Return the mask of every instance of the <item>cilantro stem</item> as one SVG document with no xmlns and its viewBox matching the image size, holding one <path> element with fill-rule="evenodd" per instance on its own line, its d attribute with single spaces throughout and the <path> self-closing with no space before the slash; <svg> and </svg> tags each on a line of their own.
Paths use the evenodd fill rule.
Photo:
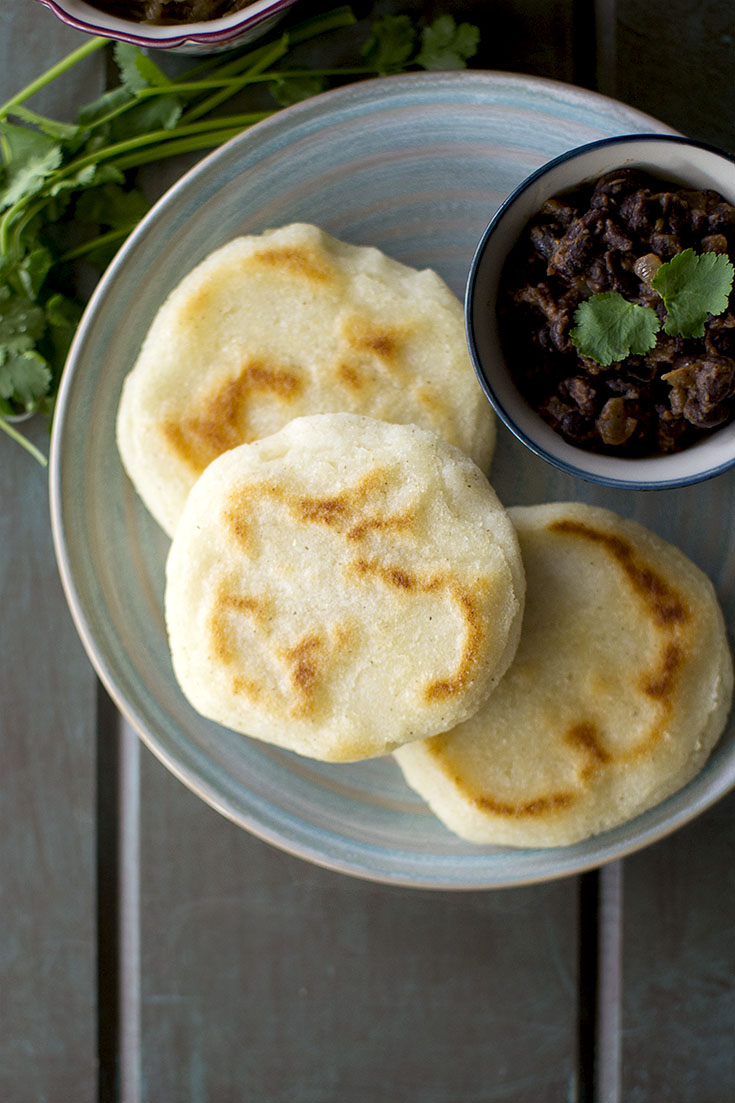
<svg viewBox="0 0 735 1103">
<path fill-rule="evenodd" d="M 5 118 L 12 108 L 22 103 L 89 55 L 109 44 L 107 39 L 100 37 L 94 37 L 47 70 L 39 77 L 17 93 L 0 108 L 0 119 Z"/>
<path fill-rule="evenodd" d="M 51 190 L 65 180 L 86 168 L 108 161 L 117 161 L 116 167 L 121 170 L 137 166 L 153 158 L 138 157 L 132 158 L 123 156 L 148 147 L 158 148 L 161 155 L 171 155 L 175 152 L 187 152 L 220 143 L 233 137 L 243 129 L 266 117 L 272 112 L 257 112 L 192 123 L 186 126 L 179 125 L 174 129 L 159 129 L 121 141 L 78 158 L 49 176 L 45 185 Z M 4 255 L 9 252 L 11 226 L 22 213 L 27 214 L 21 225 L 25 226 L 33 215 L 43 209 L 46 199 L 42 198 L 35 204 L 31 204 L 31 197 L 24 196 L 5 212 L 0 220 L 0 249 Z M 188 144 L 185 140 L 202 134 L 207 135 L 203 143 L 196 140 Z M 174 145 L 176 150 L 163 154 L 161 143 Z"/>
<path fill-rule="evenodd" d="M 209 132 L 233 131 L 251 125 L 271 113 L 253 112 L 246 114 L 224 117 L 177 126 L 171 129 L 159 129 L 114 143 L 103 149 L 81 156 L 50 176 L 48 181 L 52 187 L 69 176 L 73 175 L 87 167 L 106 161 L 113 160 L 117 157 L 144 147 Z"/>
<path fill-rule="evenodd" d="M 47 457 L 26 437 L 16 430 L 14 426 L 3 417 L 0 417 L 0 430 L 4 432 L 20 445 L 43 466 L 47 466 L 48 462 Z"/>
<path fill-rule="evenodd" d="M 210 78 L 219 79 L 232 77 L 233 81 L 232 90 L 237 91 L 242 85 L 238 76 L 246 67 L 249 81 L 265 81 L 271 79 L 268 75 L 261 75 L 263 71 L 263 57 L 269 55 L 272 47 L 269 43 L 235 57 L 231 60 L 212 69 L 212 63 L 209 59 L 181 75 L 184 82 L 197 80 L 201 72 L 207 72 Z M 352 25 L 357 21 L 351 7 L 343 6 L 317 15 L 298 24 L 289 30 L 278 42 L 283 45 L 283 54 L 292 46 L 300 44 L 316 36 Z M 210 105 L 206 108 L 201 103 L 195 108 L 197 116 L 217 105 L 225 99 L 224 94 L 221 100 L 216 100 L 212 97 L 206 101 Z M 272 58 L 273 61 L 278 60 L 282 53 Z M 318 75 L 313 70 L 309 70 L 309 75 Z M 203 81 L 200 87 L 206 87 Z M 321 75 L 327 75 L 326 70 Z"/>
<path fill-rule="evenodd" d="M 356 18 L 350 6 L 343 5 L 330 11 L 313 16 L 295 25 L 287 32 L 290 45 L 297 45 L 319 35 L 356 24 Z M 267 44 L 256 48 L 237 53 L 226 62 L 218 64 L 216 58 L 207 58 L 182 74 L 181 79 L 188 81 L 197 80 L 202 73 L 227 75 L 239 73 L 243 67 L 254 63 L 262 51 L 268 48 Z"/>
<path fill-rule="evenodd" d="M 30 109 L 24 105 L 16 105 L 9 113 L 23 121 L 28 122 L 57 137 L 73 137 L 77 131 L 77 127 L 72 124 L 66 124 L 47 116 L 41 114 Z"/>
<path fill-rule="evenodd" d="M 316 36 L 338 29 L 354 25 L 357 21 L 354 13 L 349 6 L 342 6 L 323 13 L 317 14 L 301 22 L 292 28 L 289 32 L 292 44 L 298 44 Z"/>
<path fill-rule="evenodd" d="M 133 222 L 124 227 L 111 230 L 70 249 L 63 253 L 58 259 L 58 263 L 66 263 L 83 257 L 98 248 L 115 242 L 126 237 L 131 234 L 137 223 Z"/>
<path fill-rule="evenodd" d="M 222 130 L 211 130 L 189 137 L 170 141 L 163 146 L 154 146 L 147 149 L 135 152 L 114 162 L 115 167 L 123 171 L 141 166 L 167 157 L 171 157 L 217 146 L 240 134 L 244 128 L 242 125 Z M 272 113 L 267 113 L 262 116 L 266 117 Z"/>
<path fill-rule="evenodd" d="M 47 202 L 45 197 L 31 204 L 30 199 L 20 201 L 8 210 L 0 220 L 0 253 L 4 256 L 20 256 L 22 250 L 19 244 L 16 250 L 11 250 L 10 243 L 10 236 L 13 220 L 10 215 L 23 215 L 22 219 L 15 228 L 16 245 L 24 229 L 36 214 L 43 210 Z"/>
<path fill-rule="evenodd" d="M 247 73 L 247 83 L 266 83 L 276 80 L 308 76 L 325 76 L 377 75 L 375 68 L 364 66 L 358 67 L 337 67 L 329 69 L 316 69 L 310 68 L 274 70 L 270 69 L 261 73 Z M 137 94 L 139 100 L 145 99 L 163 94 L 185 94 L 205 89 L 232 88 L 235 92 L 243 85 L 243 78 L 232 77 L 210 78 L 194 82 L 173 83 L 169 86 L 157 86 L 141 89 Z M 103 121 L 106 121 L 121 110 L 134 105 L 138 99 L 105 117 Z M 97 120 L 94 125 L 98 125 Z"/>
<path fill-rule="evenodd" d="M 181 116 L 180 125 L 185 126 L 210 111 L 232 95 L 240 87 L 244 87 L 248 82 L 286 54 L 289 46 L 288 37 L 284 35 L 281 39 L 263 52 L 262 56 L 241 75 L 232 86 L 221 90 L 205 98 L 197 105 Z"/>
</svg>

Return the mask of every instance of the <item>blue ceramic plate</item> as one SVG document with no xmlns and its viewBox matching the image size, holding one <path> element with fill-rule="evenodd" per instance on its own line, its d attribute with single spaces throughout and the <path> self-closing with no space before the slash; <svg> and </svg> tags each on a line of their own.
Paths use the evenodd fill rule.
<svg viewBox="0 0 735 1103">
<path fill-rule="evenodd" d="M 589 868 L 655 840 L 690 819 L 735 784 L 732 732 L 727 734 L 702 774 L 685 790 L 634 822 L 567 849 L 529 850 L 475 847 L 451 835 L 407 787 L 391 758 L 350 765 L 322 764 L 261 744 L 205 721 L 192 710 L 179 691 L 170 664 L 161 605 L 167 540 L 140 504 L 122 469 L 115 446 L 115 416 L 123 378 L 136 358 L 142 336 L 168 291 L 205 255 L 234 236 L 300 220 L 312 221 L 350 242 L 374 245 L 409 265 L 435 267 L 461 297 L 476 243 L 500 202 L 528 173 L 566 149 L 613 134 L 666 130 L 654 120 L 611 100 L 554 82 L 480 72 L 401 76 L 365 82 L 317 97 L 273 116 L 205 160 L 166 194 L 120 252 L 89 305 L 70 356 L 60 396 L 51 456 L 52 515 L 58 560 L 70 606 L 87 651 L 108 691 L 154 753 L 197 794 L 247 830 L 307 860 L 358 876 L 406 885 L 453 889 L 490 888 L 545 880 Z M 544 464 L 501 427 L 492 480 L 506 505 L 583 498 L 635 517 L 683 547 L 715 580 L 731 624 L 735 613 L 734 561 L 730 553 L 735 522 L 735 481 L 727 474 L 702 487 L 645 495 L 594 487 Z"/>
</svg>

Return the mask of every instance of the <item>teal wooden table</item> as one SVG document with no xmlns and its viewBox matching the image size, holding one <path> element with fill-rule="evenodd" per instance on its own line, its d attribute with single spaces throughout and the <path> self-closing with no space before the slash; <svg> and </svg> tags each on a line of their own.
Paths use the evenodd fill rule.
<svg viewBox="0 0 735 1103">
<path fill-rule="evenodd" d="M 642 852 L 589 874 L 535 886 L 491 892 L 443 893 L 368 883 L 309 865 L 258 840 L 219 816 L 167 772 L 119 717 L 95 678 L 66 608 L 52 549 L 46 471 L 0 433 L 0 1099 L 5 1103 L 251 1103 L 477 1103 L 494 1100 L 510 1103 L 727 1103 L 735 1090 L 735 796 L 729 796 L 689 826 Z M 690 135 L 735 151 L 735 24 L 730 3 L 675 0 L 498 0 L 449 4 L 357 3 L 356 42 L 371 10 L 434 14 L 449 9 L 482 27 L 479 67 L 537 74 L 599 89 Z M 0 11 L 0 102 L 82 41 L 33 0 L 6 0 Z M 53 93 L 55 114 L 68 114 L 106 87 L 105 57 L 97 53 Z M 178 164 L 148 181 L 159 193 L 184 167 Z M 34 421 L 27 431 L 47 451 L 46 427 Z"/>
</svg>

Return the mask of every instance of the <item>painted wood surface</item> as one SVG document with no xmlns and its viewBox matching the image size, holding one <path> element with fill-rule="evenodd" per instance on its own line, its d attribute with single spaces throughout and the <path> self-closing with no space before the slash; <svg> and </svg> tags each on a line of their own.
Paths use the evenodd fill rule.
<svg viewBox="0 0 735 1103">
<path fill-rule="evenodd" d="M 0 433 L 0 917 L 0 1099 L 19 1102 L 69 1100 L 90 1103 L 97 1098 L 96 801 L 95 788 L 96 682 L 65 605 L 52 548 L 46 471 Z M 36 4 L 4 4 L 0 13 L 0 101 L 6 98 L 78 44 L 78 37 L 49 16 L 36 34 Z M 104 75 L 98 66 L 84 65 L 68 83 L 69 102 L 96 95 L 103 87 Z M 48 433 L 41 421 L 29 430 L 37 446 L 48 452 Z"/>
<path fill-rule="evenodd" d="M 193 796 L 141 746 L 101 694 L 65 607 L 51 546 L 45 473 L 0 435 L 0 932 L 0 1099 L 20 1103 L 113 1100 L 128 1103 L 257 1101 L 261 1103 L 376 1103 L 387 1100 L 457 1103 L 592 1100 L 596 1103 L 730 1100 L 735 1074 L 735 887 L 731 858 L 735 839 L 735 800 L 732 796 L 675 836 L 594 876 L 496 893 L 440 894 L 363 883 L 301 863 L 239 830 Z M 696 137 L 735 149 L 730 80 L 735 48 L 730 4 L 619 0 L 488 0 L 454 3 L 356 3 L 355 10 L 452 11 L 483 26 L 482 66 L 538 74 L 598 87 Z M 81 40 L 32 0 L 15 0 L 0 10 L 0 102 Z M 60 113 L 97 93 L 106 77 L 98 56 L 66 83 Z M 147 177 L 153 195 L 176 177 L 173 166 Z M 31 429 L 41 445 L 45 428 Z"/>
<path fill-rule="evenodd" d="M 698 820 L 669 839 L 624 861 L 622 914 L 621 1099 L 628 1103 L 696 1103 L 723 1103 L 731 1098 L 735 1076 L 735 878 L 729 857 L 735 845 L 735 797 L 730 795 Z M 614 10 L 614 64 L 601 53 L 609 86 L 601 89 L 651 113 L 690 136 L 735 153 L 735 123 L 732 72 L 735 61 L 735 26 L 732 5 L 725 3 L 666 3 L 656 0 L 643 6 L 632 0 L 619 0 L 607 7 Z M 731 576 L 731 565 L 727 565 L 722 577 Z"/>
</svg>

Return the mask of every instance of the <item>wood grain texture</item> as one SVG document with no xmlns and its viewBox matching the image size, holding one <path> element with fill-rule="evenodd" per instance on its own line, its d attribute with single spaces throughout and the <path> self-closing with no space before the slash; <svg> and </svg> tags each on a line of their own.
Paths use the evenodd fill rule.
<svg viewBox="0 0 735 1103">
<path fill-rule="evenodd" d="M 735 1070 L 735 877 L 731 860 L 735 842 L 735 798 L 730 797 L 669 839 L 625 861 L 624 868 L 622 1042 L 622 1098 L 628 1103 L 688 1103 L 705 1099 L 710 1103 L 723 1103 L 731 1097 Z M 606 56 L 611 85 L 603 89 L 654 115 L 691 136 L 735 151 L 732 73 L 735 62 L 735 34 L 732 4 L 707 0 L 701 3 L 654 0 L 642 6 L 632 0 L 603 1 L 608 25 L 614 7 L 614 57 Z M 727 564 L 721 578 L 733 577 Z"/>
<path fill-rule="evenodd" d="M 17 1103 L 69 1100 L 82 1103 L 96 1098 L 95 679 L 77 636 L 63 596 L 52 549 L 46 471 L 0 433 L 0 656 L 0 840 L 0 1098 Z M 66 29 L 46 10 L 26 2 L 3 5 L 0 14 L 0 103 L 80 42 L 79 37 Z M 69 104 L 97 94 L 103 85 L 100 67 L 86 63 L 69 79 L 65 89 Z M 37 446 L 48 452 L 46 426 L 39 420 L 29 431 Z M 37 96 L 33 105 L 40 110 L 52 103 L 50 94 Z"/>
<path fill-rule="evenodd" d="M 645 5 L 631 0 L 617 0 L 615 7 L 615 64 L 614 87 L 605 90 L 621 99 L 657 117 L 691 137 L 716 144 L 730 152 L 735 152 L 735 131 L 732 120 L 732 74 L 735 57 L 735 27 L 732 4 L 724 0 L 649 0 Z"/>
<path fill-rule="evenodd" d="M 0 802 L 0 930 L 0 1098 L 18 1103 L 71 1099 L 82 1102 L 96 1098 L 96 951 L 94 771 L 95 731 L 95 680 L 72 625 L 61 590 L 51 544 L 45 471 L 6 437 L 0 438 L 0 597 L 3 606 L 0 621 L 0 775 L 3 781 Z M 48 444 L 40 423 L 33 435 L 40 447 Z"/>
<path fill-rule="evenodd" d="M 735 1070 L 735 870 L 731 859 L 735 842 L 735 798 L 729 797 L 671 839 L 627 860 L 625 866 L 623 1042 L 622 1049 L 623 1098 L 628 1103 L 700 1103 L 726 1103 L 731 1099 Z"/>
<path fill-rule="evenodd" d="M 334 1103 L 416 1098 L 429 1103 L 479 1103 L 491 1097 L 520 1102 L 571 1099 L 576 1073 L 576 895 L 574 881 L 497 893 L 438 893 L 376 885 L 323 870 L 271 848 L 227 822 L 183 788 L 143 748 L 141 762 L 141 1100 L 257 1100 L 261 1103 Z"/>
<path fill-rule="evenodd" d="M 369 884 L 322 870 L 275 850 L 230 824 L 191 794 L 124 730 L 112 758 L 124 812 L 109 870 L 124 892 L 105 897 L 123 920 L 123 936 L 117 941 L 117 913 L 105 916 L 100 951 L 114 968 L 100 974 L 103 1004 L 117 1015 L 99 1084 L 97 1064 L 97 966 L 95 878 L 95 796 L 96 682 L 65 608 L 51 547 L 45 474 L 9 441 L 0 436 L 0 654 L 0 930 L 0 1100 L 32 1103 L 123 1099 L 127 1103 L 378 1103 L 390 1099 L 441 1103 L 593 1101 L 580 1084 L 578 1054 L 578 880 L 494 893 L 443 894 Z M 596 1103 L 726 1103 L 735 1077 L 735 880 L 731 859 L 735 837 L 735 796 L 671 838 L 625 861 L 622 925 L 619 874 L 602 879 L 598 1043 L 621 1035 L 621 1068 L 616 1049 L 598 1069 Z M 732 5 L 723 2 L 589 0 L 597 15 L 596 85 L 687 133 L 735 149 L 730 76 L 735 58 Z M 580 81 L 581 24 L 574 0 L 500 0 L 357 2 L 358 26 L 342 33 L 332 61 L 343 62 L 364 33 L 370 12 L 453 13 L 483 26 L 480 66 Z M 0 9 L 0 101 L 82 40 L 34 2 L 19 0 Z M 102 84 L 101 58 L 93 58 L 64 81 L 67 108 L 96 94 Z M 188 166 L 146 173 L 152 198 Z M 332 6 L 303 0 L 298 15 Z M 30 430 L 38 443 L 46 444 L 41 424 Z"/>
</svg>

